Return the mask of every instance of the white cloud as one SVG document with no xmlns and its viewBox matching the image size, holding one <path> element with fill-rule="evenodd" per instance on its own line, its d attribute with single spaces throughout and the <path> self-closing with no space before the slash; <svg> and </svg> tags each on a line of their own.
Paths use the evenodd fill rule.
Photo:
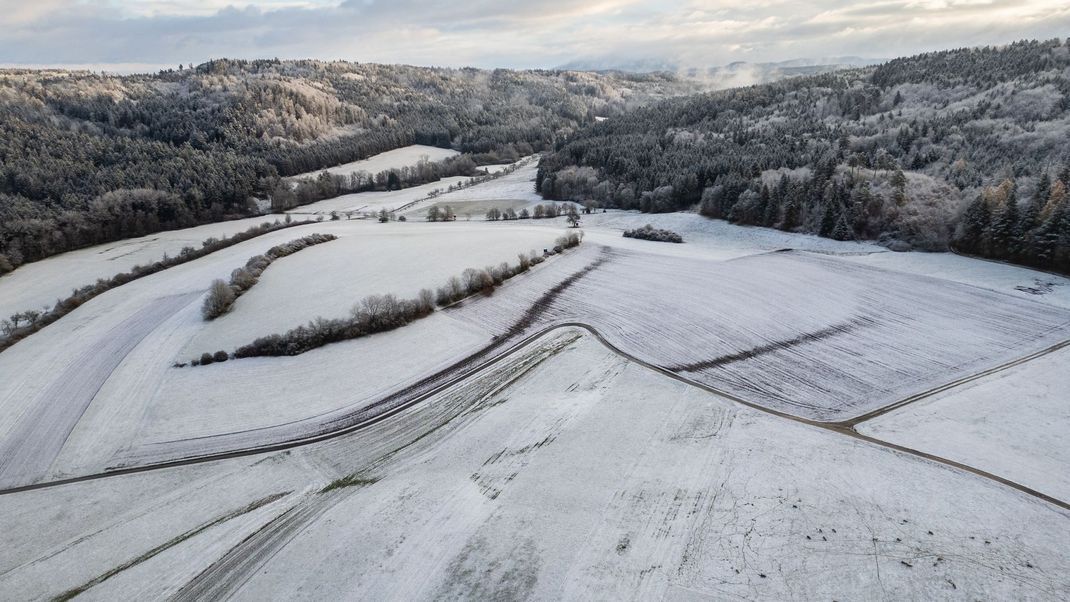
<svg viewBox="0 0 1070 602">
<path fill-rule="evenodd" d="M 580 4 L 572 0 L 474 0 L 462 3 L 421 0 L 272 0 L 254 3 L 233 0 L 38 0 L 32 2 L 0 0 L 0 57 L 8 63 L 137 63 L 168 64 L 198 62 L 214 57 L 310 57 L 424 64 L 524 67 L 546 67 L 577 58 L 663 59 L 693 65 L 714 65 L 739 60 L 762 61 L 833 55 L 894 56 L 947 47 L 1008 42 L 1020 38 L 1049 38 L 1070 33 L 1070 4 L 1064 0 L 754 0 L 744 3 L 713 0 L 602 0 Z"/>
</svg>

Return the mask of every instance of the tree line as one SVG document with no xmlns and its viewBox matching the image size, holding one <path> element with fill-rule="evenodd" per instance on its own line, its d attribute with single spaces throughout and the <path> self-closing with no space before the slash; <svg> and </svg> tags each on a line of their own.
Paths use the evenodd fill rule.
<svg viewBox="0 0 1070 602">
<path fill-rule="evenodd" d="M 543 197 L 659 213 L 694 208 L 711 217 L 842 239 L 864 239 L 929 250 L 955 249 L 1065 272 L 1063 257 L 1070 242 L 1064 217 L 1065 202 L 1054 189 L 1070 159 L 1070 140 L 1064 124 L 1070 113 L 1070 41 L 1023 41 L 1003 47 L 967 48 L 897 59 L 878 66 L 803 77 L 767 84 L 666 100 L 583 127 L 561 141 L 540 166 L 536 184 Z M 1009 208 L 986 190 L 1000 188 L 1005 181 L 1013 182 L 1013 210 L 996 226 L 996 216 Z"/>
<path fill-rule="evenodd" d="M 73 249 L 154 232 L 258 214 L 257 200 L 280 190 L 280 178 L 364 159 L 374 154 L 413 144 L 427 144 L 466 152 L 476 164 L 501 162 L 550 148 L 553 140 L 600 116 L 621 113 L 633 106 L 689 90 L 690 85 L 671 76 L 432 68 L 317 61 L 212 60 L 194 68 L 148 75 L 110 76 L 93 73 L 0 69 L 0 271 Z M 455 164 L 447 172 L 467 174 L 466 165 Z M 300 194 L 323 194 L 322 188 L 310 187 Z M 410 174 L 413 182 L 427 178 L 427 174 Z"/>
</svg>

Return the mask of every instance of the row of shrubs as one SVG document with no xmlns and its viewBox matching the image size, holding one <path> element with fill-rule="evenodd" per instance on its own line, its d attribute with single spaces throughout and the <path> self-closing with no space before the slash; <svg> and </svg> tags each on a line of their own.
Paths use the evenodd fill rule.
<svg viewBox="0 0 1070 602">
<path fill-rule="evenodd" d="M 310 223 L 306 221 L 294 221 L 288 215 L 285 222 L 265 222 L 233 235 L 219 239 L 211 237 L 203 241 L 200 249 L 189 246 L 183 248 L 177 256 L 169 257 L 166 253 L 161 260 L 145 266 L 134 266 L 131 270 L 116 275 L 108 279 L 99 279 L 96 283 L 75 289 L 67 298 L 58 300 L 52 308 L 41 311 L 27 311 L 18 313 L 0 322 L 0 352 L 56 321 L 97 296 L 132 281 L 193 260 L 262 235 L 286 228 Z"/>
<path fill-rule="evenodd" d="M 423 288 L 414 299 L 399 299 L 393 294 L 368 296 L 355 305 L 347 318 L 331 319 L 318 318 L 306 325 L 295 328 L 285 333 L 261 337 L 229 354 L 224 351 L 205 353 L 190 363 L 194 366 L 210 364 L 232 359 L 268 356 L 288 356 L 297 355 L 328 344 L 357 338 L 398 328 L 433 313 L 435 306 L 446 307 L 472 295 L 491 292 L 496 286 L 544 261 L 546 257 L 560 253 L 581 243 L 583 232 L 569 232 L 555 240 L 555 246 L 541 254 L 536 251 L 519 255 L 516 267 L 506 263 L 481 269 L 467 269 L 459 277 L 455 276 L 435 292 Z"/>
<path fill-rule="evenodd" d="M 510 208 L 503 210 L 496 208 L 492 208 L 487 211 L 485 218 L 489 221 L 531 219 L 554 218 L 564 215 L 571 216 L 578 216 L 578 212 L 573 204 L 540 204 L 534 207 L 533 212 L 529 212 L 526 208 L 517 213 L 514 209 Z"/>
<path fill-rule="evenodd" d="M 275 261 L 315 245 L 336 240 L 336 235 L 314 233 L 271 248 L 266 253 L 251 257 L 243 267 L 235 269 L 231 274 L 229 284 L 220 279 L 214 280 L 202 307 L 202 313 L 205 320 L 212 320 L 230 311 L 237 299 L 257 284 L 262 273 Z"/>
<path fill-rule="evenodd" d="M 640 228 L 625 231 L 623 234 L 624 237 L 641 239 L 661 242 L 682 243 L 683 239 L 680 235 L 670 230 L 654 228 L 650 223 Z"/>
</svg>

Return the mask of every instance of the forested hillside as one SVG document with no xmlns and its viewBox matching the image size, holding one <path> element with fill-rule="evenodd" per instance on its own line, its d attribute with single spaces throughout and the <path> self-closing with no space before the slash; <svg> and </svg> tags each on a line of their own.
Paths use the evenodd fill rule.
<svg viewBox="0 0 1070 602">
<path fill-rule="evenodd" d="M 416 143 L 456 148 L 479 161 L 507 160 L 549 147 L 554 140 L 597 117 L 618 115 L 625 109 L 687 90 L 689 85 L 665 75 L 601 75 L 555 71 L 445 69 L 314 61 L 245 61 L 217 60 L 191 68 L 124 77 L 105 76 L 87 72 L 0 70 L 0 274 L 23 263 L 77 247 L 253 213 L 252 199 L 273 191 L 281 177 L 361 159 L 376 153 Z"/>
<path fill-rule="evenodd" d="M 877 66 L 668 100 L 582 128 L 557 146 L 555 153 L 542 162 L 537 185 L 546 199 L 589 200 L 605 205 L 659 212 L 696 208 L 709 217 L 845 239 L 875 239 L 932 250 L 954 249 L 1070 273 L 1070 168 L 1070 41 L 1020 42 L 1005 47 L 952 50 L 899 59 Z"/>
</svg>

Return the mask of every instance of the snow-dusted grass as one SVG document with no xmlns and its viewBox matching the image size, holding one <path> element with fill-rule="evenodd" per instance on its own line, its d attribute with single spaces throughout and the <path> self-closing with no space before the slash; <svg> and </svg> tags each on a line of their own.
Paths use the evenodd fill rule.
<svg viewBox="0 0 1070 602">
<path fill-rule="evenodd" d="M 349 176 L 351 173 L 363 171 L 373 175 L 383 171 L 415 166 L 422 160 L 436 162 L 460 154 L 455 150 L 423 145 L 412 145 L 377 154 L 363 160 L 343 164 L 325 169 L 292 176 L 286 179 L 292 182 L 305 178 L 314 178 L 325 171 L 335 175 Z"/>
<path fill-rule="evenodd" d="M 1070 499 L 1070 447 L 1066 442 L 1070 419 L 1070 350 L 1063 349 L 915 403 L 856 426 L 857 430 L 878 438 L 952 459 L 996 474 L 1061 499 Z"/>
<path fill-rule="evenodd" d="M 155 599 L 169 596 L 307 599 L 554 599 L 698 597 L 764 599 L 1064 599 L 1070 595 L 1070 514 L 999 484 L 833 433 L 761 414 L 665 377 L 614 355 L 590 337 L 562 331 L 537 343 L 493 370 L 357 434 L 286 452 L 129 476 L 1 497 L 0 592 L 13 599 L 46 598 L 110 574 L 85 594 L 94 599 Z M 350 475 L 366 484 L 318 493 L 329 483 Z M 112 574 L 135 558 L 140 563 Z"/>
<path fill-rule="evenodd" d="M 581 225 L 597 242 L 659 254 L 725 259 L 769 251 L 791 249 L 850 256 L 886 253 L 887 249 L 871 243 L 833 240 L 810 235 L 789 233 L 769 228 L 738 226 L 725 221 L 706 218 L 696 213 L 677 213 L 649 214 L 636 211 L 609 210 L 604 213 L 599 212 L 581 215 Z M 643 227 L 647 224 L 675 232 L 683 237 L 685 243 L 681 245 L 657 245 L 655 249 L 639 240 L 620 240 L 624 231 Z"/>
<path fill-rule="evenodd" d="M 443 196 L 440 200 L 458 202 L 488 200 L 520 200 L 538 203 L 543 202 L 541 197 L 535 192 L 534 184 L 538 166 L 537 162 L 529 160 L 511 173 L 486 183 L 452 192 Z"/>
<path fill-rule="evenodd" d="M 794 599 L 1067 599 L 1070 595 L 1070 513 L 979 476 L 748 409 L 630 362 L 578 331 L 561 330 L 369 429 L 287 451 L 0 496 L 0 599 L 39 599 L 85 586 L 90 599 L 219 598 L 649 598 L 682 597 Z M 380 410 L 372 405 L 483 348 L 543 300 L 526 332 L 564 321 L 587 321 L 623 350 L 754 402 L 806 416 L 841 419 L 1068 338 L 1070 286 L 1028 270 L 946 255 L 892 254 L 879 247 L 727 224 L 691 214 L 646 215 L 619 211 L 584 216 L 585 244 L 507 282 L 490 297 L 472 298 L 403 329 L 316 349 L 297 357 L 247 359 L 189 370 L 169 367 L 204 350 L 227 349 L 318 316 L 344 315 L 355 300 L 372 293 L 412 294 L 466 268 L 516 260 L 516 252 L 551 245 L 564 220 L 482 223 L 487 202 L 536 203 L 528 169 L 433 201 L 482 208 L 472 223 L 330 221 L 267 235 L 111 290 L 0 356 L 0 484 L 8 486 L 255 445 L 320 432 Z M 1066 472 L 1065 350 L 909 406 L 859 427 L 865 433 L 976 466 L 1064 499 L 1070 495 Z M 59 256 L 30 293 L 8 285 L 34 263 L 0 280 L 0 308 L 29 309 L 31 301 L 129 268 L 116 262 L 144 263 L 208 237 L 193 230 L 118 245 Z M 226 318 L 205 325 L 198 310 L 206 285 L 266 248 L 315 231 L 341 239 L 278 261 Z M 449 182 L 401 191 L 352 195 L 299 209 L 323 212 L 356 205 L 395 208 Z M 666 246 L 622 238 L 620 231 L 648 224 L 680 232 L 686 243 Z M 548 299 L 546 292 L 598 259 L 603 263 Z M 322 492 L 340 478 L 359 484 Z"/>
<path fill-rule="evenodd" d="M 503 211 L 512 209 L 518 213 L 531 205 L 529 201 L 511 199 L 468 201 L 460 202 L 448 200 L 436 200 L 432 203 L 423 204 L 406 214 L 407 218 L 411 215 L 411 219 L 425 221 L 428 212 L 434 205 L 444 212 L 447 205 L 454 212 L 457 221 L 485 220 L 486 212 L 493 208 Z M 564 220 L 558 220 L 560 224 Z"/>
<path fill-rule="evenodd" d="M 721 262 L 616 250 L 603 252 L 603 263 L 553 300 L 531 328 L 573 320 L 592 324 L 617 345 L 642 358 L 763 406 L 818 420 L 842 420 L 1070 338 L 1070 311 L 947 281 L 873 269 L 821 255 L 789 252 L 760 254 Z M 552 284 L 532 279 L 501 290 L 494 298 L 476 300 L 457 316 L 507 331 L 518 313 L 531 306 Z M 591 256 L 594 239 L 587 240 L 587 254 Z"/>
<path fill-rule="evenodd" d="M 627 245 L 627 241 L 613 241 L 625 230 L 640 227 L 648 223 L 657 228 L 668 229 L 683 235 L 685 245 L 664 245 L 654 249 L 646 248 L 646 252 L 686 256 L 696 256 L 726 259 L 770 250 L 791 249 L 833 255 L 847 261 L 894 271 L 923 275 L 971 285 L 1070 309 L 1070 278 L 1040 272 L 1025 267 L 979 260 L 950 253 L 894 252 L 870 242 L 837 241 L 806 234 L 795 234 L 767 228 L 734 225 L 722 220 L 709 219 L 694 213 L 645 214 L 633 211 L 611 210 L 582 216 L 582 224 L 591 242 L 644 251 L 644 246 Z"/>
<path fill-rule="evenodd" d="M 586 244 L 506 284 L 490 298 L 475 299 L 405 330 L 332 346 L 300 358 L 261 358 L 183 371 L 169 367 L 206 351 L 231 350 L 263 334 L 281 332 L 319 316 L 343 317 L 355 301 L 369 294 L 392 293 L 405 297 L 424 287 L 435 287 L 465 268 L 516 260 L 516 252 L 547 247 L 562 230 L 559 219 L 510 223 L 374 223 L 367 220 L 327 221 L 266 236 L 115 289 L 9 350 L 0 363 L 0 438 L 38 431 L 20 424 L 48 404 L 63 408 L 58 437 L 71 426 L 61 450 L 38 470 L 9 475 L 13 481 L 87 473 L 109 467 L 252 444 L 321 428 L 340 412 L 353 411 L 459 360 L 510 328 L 546 291 L 599 256 L 599 244 L 614 245 L 610 260 L 566 291 L 539 316 L 534 328 L 565 320 L 586 320 L 626 350 L 753 401 L 808 416 L 839 420 L 894 401 L 910 393 L 1019 356 L 1067 335 L 1057 328 L 1069 319 L 1063 310 L 940 280 L 869 268 L 820 254 L 766 254 L 753 235 L 772 233 L 684 215 L 673 217 L 696 233 L 707 227 L 705 238 L 688 234 L 683 245 L 658 245 L 626 239 L 610 228 L 588 227 Z M 206 326 L 198 317 L 199 296 L 214 278 L 226 278 L 234 267 L 271 246 L 313 231 L 334 234 L 342 239 L 277 262 L 253 291 L 239 300 L 232 314 Z M 54 383 L 95 349 L 104 348 L 126 319 L 185 293 L 197 293 L 190 303 L 159 319 L 101 378 L 72 380 L 75 393 L 57 402 Z M 778 233 L 794 248 L 856 249 L 861 245 Z M 102 382 L 79 420 L 79 388 Z M 645 221 L 652 216 L 608 213 L 607 218 Z M 200 435 L 215 437 L 210 441 L 190 441 Z"/>
<path fill-rule="evenodd" d="M 296 357 L 242 359 L 195 369 L 169 370 L 162 374 L 152 394 L 152 404 L 134 413 L 134 408 L 106 407 L 102 404 L 100 413 L 87 414 L 73 438 L 89 449 L 100 449 L 103 438 L 97 431 L 102 428 L 126 434 L 129 448 L 106 460 L 112 464 L 133 464 L 251 445 L 317 432 L 323 423 L 367 405 L 449 365 L 490 342 L 487 335 L 438 313 L 407 327 L 313 350 Z M 63 457 L 74 466 L 78 465 L 77 442 L 68 445 L 71 453 Z M 264 432 L 247 432 L 251 429 L 264 429 Z"/>
<path fill-rule="evenodd" d="M 4 353 L 0 368 L 0 440 L 13 458 L 28 453 L 37 459 L 9 465 L 0 474 L 0 482 L 7 485 L 96 471 L 119 464 L 202 451 L 208 443 L 172 446 L 154 444 L 243 431 L 244 438 L 228 439 L 218 445 L 255 445 L 265 435 L 248 429 L 279 426 L 279 439 L 302 428 L 313 430 L 340 411 L 356 409 L 468 355 L 490 341 L 485 331 L 445 316 L 426 319 L 408 329 L 332 346 L 297 358 L 241 360 L 194 370 L 170 368 L 207 350 L 231 350 L 264 334 L 284 331 L 318 317 L 345 317 L 353 303 L 370 294 L 393 293 L 407 298 L 423 287 L 437 287 L 466 268 L 517 262 L 516 253 L 549 247 L 560 232 L 541 228 L 507 231 L 481 224 L 380 224 L 369 221 L 328 221 L 266 235 L 107 292 Z M 274 263 L 255 288 L 237 302 L 232 313 L 209 324 L 199 317 L 200 298 L 212 279 L 223 278 L 252 255 L 312 231 L 340 236 L 335 251 L 320 255 L 312 248 Z M 127 317 L 151 314 L 153 321 L 132 328 Z M 285 426 L 303 420 L 312 425 Z M 187 299 L 177 306 L 168 299 Z"/>
</svg>

